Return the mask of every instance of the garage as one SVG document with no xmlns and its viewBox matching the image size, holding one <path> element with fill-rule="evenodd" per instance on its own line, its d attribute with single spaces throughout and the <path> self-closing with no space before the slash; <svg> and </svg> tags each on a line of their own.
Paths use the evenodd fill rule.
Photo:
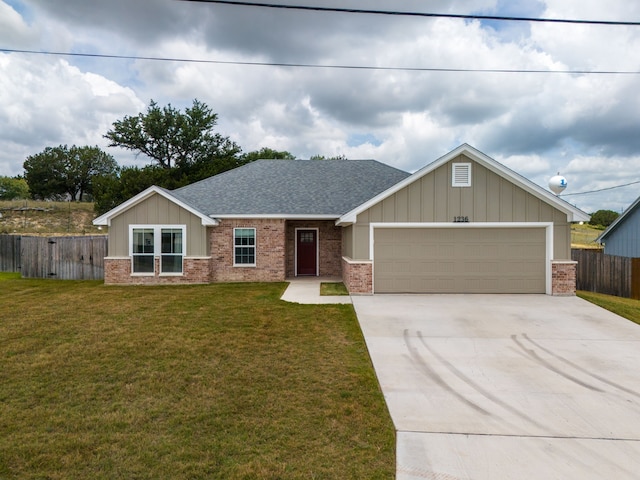
<svg viewBox="0 0 640 480">
<path fill-rule="evenodd" d="M 543 225 L 495 224 L 490 227 L 469 224 L 452 226 L 433 225 L 428 228 L 424 226 L 398 227 L 391 225 L 379 225 L 372 229 L 373 243 L 373 288 L 375 293 L 545 293 L 547 289 L 547 266 L 549 262 L 548 229 Z"/>
</svg>

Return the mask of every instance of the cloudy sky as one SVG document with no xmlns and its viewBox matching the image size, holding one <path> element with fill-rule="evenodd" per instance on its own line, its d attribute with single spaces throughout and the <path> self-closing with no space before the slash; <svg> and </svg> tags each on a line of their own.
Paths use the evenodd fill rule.
<svg viewBox="0 0 640 480">
<path fill-rule="evenodd" d="M 219 114 L 218 132 L 235 140 L 246 152 L 265 147 L 292 152 L 298 159 L 316 155 L 372 158 L 412 172 L 466 142 L 542 186 L 558 171 L 568 179 L 567 194 L 591 191 L 640 181 L 640 74 L 488 73 L 479 70 L 640 72 L 640 27 L 547 23 L 505 22 L 273 9 L 168 0 L 114 0 L 93 3 L 86 0 L 0 0 L 0 135 L 0 175 L 20 175 L 25 158 L 53 145 L 99 145 L 124 165 L 148 163 L 121 149 L 108 148 L 104 136 L 115 120 L 144 111 L 151 99 L 183 109 L 197 97 Z M 640 21 L 640 3 L 626 0 L 350 0 L 275 0 L 271 3 L 437 13 L 621 21 Z M 640 195 L 640 184 L 564 198 L 588 212 L 603 208 L 621 211 Z M 204 60 L 211 62 L 184 62 L 21 53 L 14 50 L 61 52 L 117 56 Z M 251 65 L 245 63 L 396 67 L 392 69 L 357 69 Z M 445 72 L 426 69 L 457 69 L 477 71 Z"/>
</svg>

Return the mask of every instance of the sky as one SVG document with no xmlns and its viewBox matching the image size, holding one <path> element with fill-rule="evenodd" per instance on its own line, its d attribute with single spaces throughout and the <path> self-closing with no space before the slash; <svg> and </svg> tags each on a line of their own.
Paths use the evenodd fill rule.
<svg viewBox="0 0 640 480">
<path fill-rule="evenodd" d="M 560 172 L 569 182 L 564 194 L 603 191 L 562 197 L 587 213 L 606 208 L 621 212 L 640 195 L 640 184 L 608 189 L 640 180 L 640 74 L 556 73 L 560 71 L 640 72 L 640 26 L 613 26 L 532 22 L 509 22 L 274 9 L 172 0 L 111 0 L 105 3 L 77 0 L 0 0 L 0 147 L 0 176 L 21 175 L 24 159 L 49 147 L 61 145 L 97 145 L 123 165 L 146 165 L 150 160 L 110 146 L 104 136 L 116 120 L 145 111 L 151 100 L 184 110 L 197 98 L 218 114 L 217 132 L 234 140 L 246 153 L 265 147 L 289 152 L 302 159 L 317 155 L 377 160 L 412 173 L 465 142 L 546 189 L 548 179 Z M 624 0 L 340 0 L 272 0 L 281 4 L 471 15 L 489 15 L 640 22 L 640 3 Z M 14 50 L 199 60 L 229 63 L 186 62 L 31 54 Z M 321 68 L 255 65 L 245 63 L 381 67 L 386 69 Z M 473 71 L 445 72 L 426 69 L 547 71 L 551 73 L 493 73 Z"/>
</svg>

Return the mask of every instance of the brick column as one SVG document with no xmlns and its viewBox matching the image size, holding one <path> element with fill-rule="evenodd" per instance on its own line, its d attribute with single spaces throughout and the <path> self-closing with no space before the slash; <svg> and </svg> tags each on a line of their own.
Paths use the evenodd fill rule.
<svg viewBox="0 0 640 480">
<path fill-rule="evenodd" d="M 343 282 L 350 294 L 373 294 L 373 289 L 372 270 L 373 266 L 372 261 L 355 261 L 347 257 L 342 257 L 342 266 Z"/>
<path fill-rule="evenodd" d="M 563 296 L 571 296 L 575 295 L 576 289 L 576 274 L 577 262 L 568 260 L 566 261 L 552 261 L 552 295 Z"/>
</svg>

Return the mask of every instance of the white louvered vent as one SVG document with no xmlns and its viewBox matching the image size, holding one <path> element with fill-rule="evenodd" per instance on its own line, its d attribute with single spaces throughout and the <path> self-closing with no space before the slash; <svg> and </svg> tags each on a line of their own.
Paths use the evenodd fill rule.
<svg viewBox="0 0 640 480">
<path fill-rule="evenodd" d="M 471 187 L 471 163 L 452 163 L 452 187 Z"/>
</svg>

